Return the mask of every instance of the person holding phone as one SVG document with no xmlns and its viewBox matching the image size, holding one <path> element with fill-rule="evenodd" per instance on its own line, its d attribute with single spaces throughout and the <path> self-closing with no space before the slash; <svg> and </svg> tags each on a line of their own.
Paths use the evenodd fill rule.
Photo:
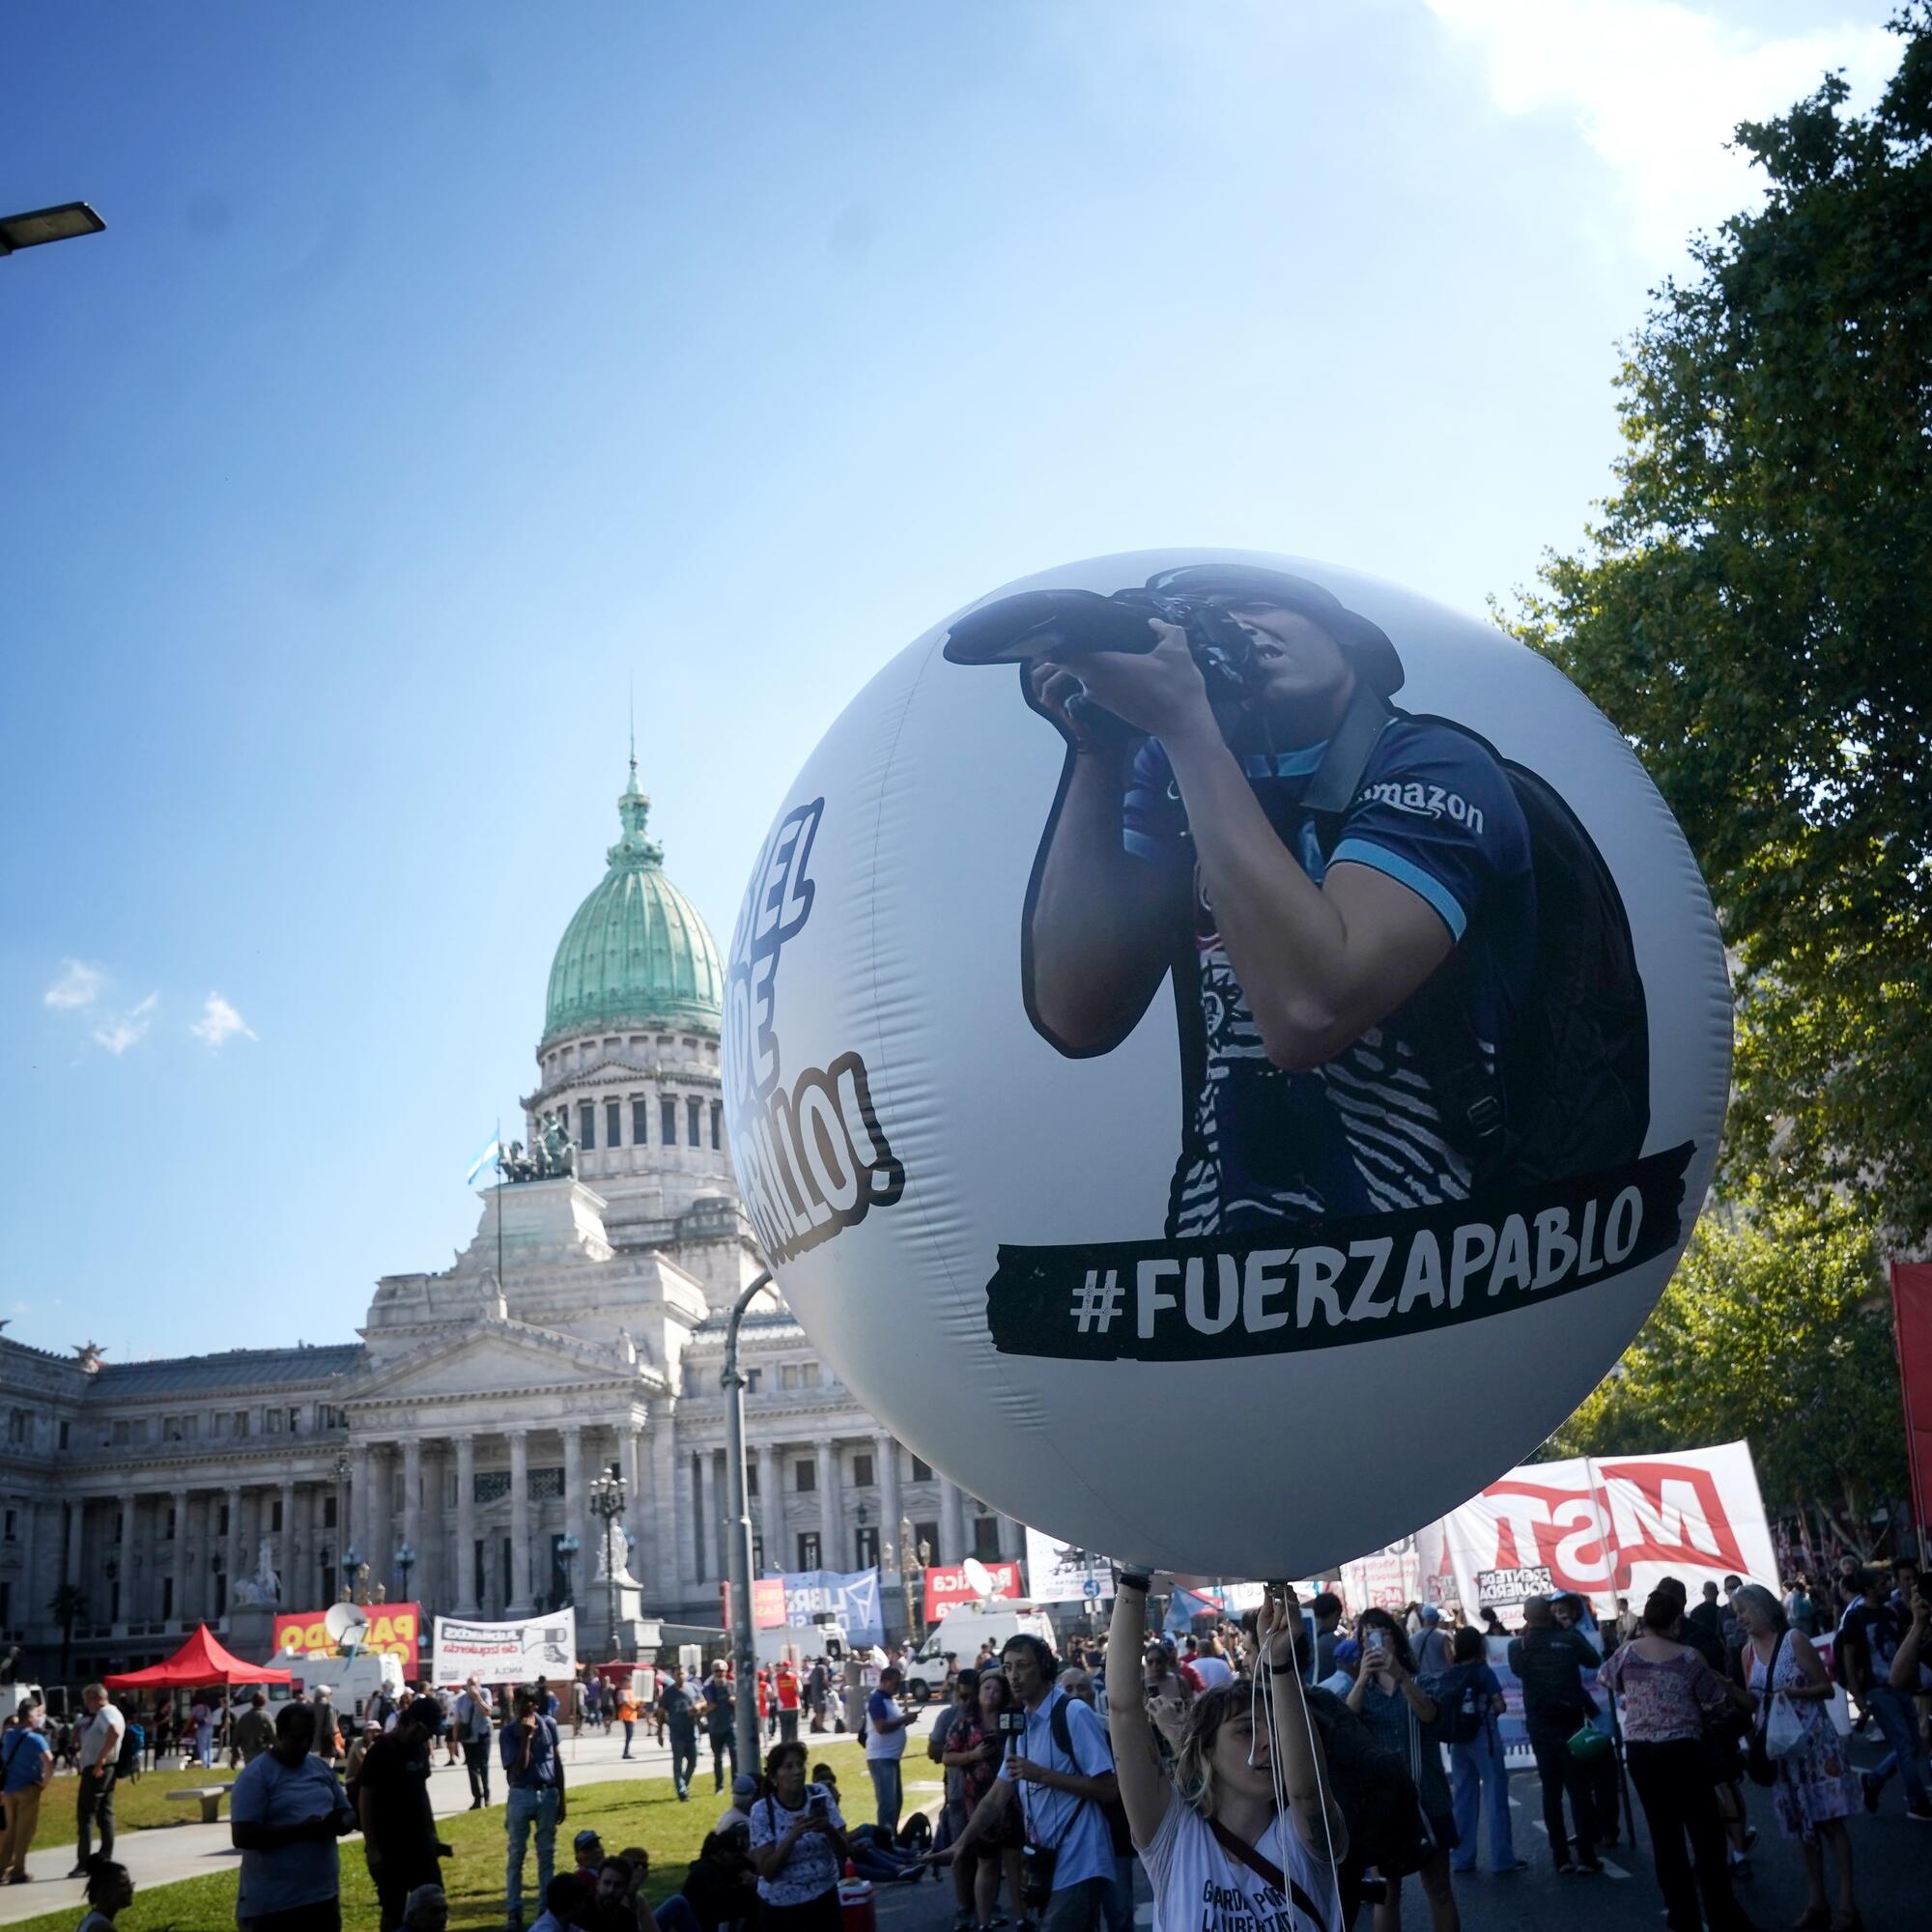
<svg viewBox="0 0 1932 1932">
<path fill-rule="evenodd" d="M 1427 1825 L 1429 1848 L 1416 1869 L 1426 1897 L 1433 1932 L 1460 1932 L 1460 1917 L 1452 1887 L 1450 1856 L 1460 1842 L 1453 1815 L 1453 1801 L 1438 1746 L 1428 1730 L 1439 1714 L 1435 1699 L 1420 1681 L 1406 1633 L 1386 1610 L 1371 1606 L 1356 1621 L 1363 1651 L 1361 1670 L 1346 1700 L 1376 1743 L 1409 1765 Z M 1402 1879 L 1392 1877 L 1374 1912 L 1375 1932 L 1400 1932 Z"/>
<path fill-rule="evenodd" d="M 807 1782 L 807 1751 L 802 1742 L 786 1741 L 776 1746 L 766 1756 L 762 1794 L 751 1810 L 750 1850 L 757 1880 L 760 1932 L 839 1932 L 842 1924 L 837 1884 L 847 1853 L 842 1817 L 824 1785 Z"/>
<path fill-rule="evenodd" d="M 356 1829 L 356 1815 L 329 1765 L 312 1753 L 316 1716 L 311 1704 L 289 1702 L 277 1713 L 275 1745 L 243 1769 L 232 1782 L 231 1843 L 242 1855 L 236 1916 L 242 1932 L 340 1932 L 338 1838 Z"/>
</svg>

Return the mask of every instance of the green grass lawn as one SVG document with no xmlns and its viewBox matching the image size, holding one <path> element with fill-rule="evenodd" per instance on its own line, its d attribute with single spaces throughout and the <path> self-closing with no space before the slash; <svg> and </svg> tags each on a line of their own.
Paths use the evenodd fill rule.
<svg viewBox="0 0 1932 1932">
<path fill-rule="evenodd" d="M 726 1801 L 714 1795 L 702 1772 L 688 1803 L 678 1803 L 668 1778 L 609 1780 L 571 1788 L 567 1797 L 568 1824 L 557 1832 L 557 1864 L 567 1866 L 571 1837 L 582 1828 L 594 1826 L 611 1854 L 640 1844 L 652 1859 L 648 1894 L 655 1901 L 673 1892 Z M 481 1932 L 503 1926 L 504 1814 L 502 1804 L 440 1820 L 440 1831 L 456 1855 L 442 1863 L 452 1932 Z M 232 1869 L 143 1890 L 117 1919 L 117 1932 L 233 1932 L 238 1871 Z M 841 1807 L 856 1823 L 872 1815 L 871 1790 L 859 1746 L 852 1740 L 808 1739 L 812 1761 L 830 1764 L 840 1787 Z M 341 1898 L 345 1932 L 375 1932 L 379 1914 L 358 1838 L 347 1838 L 340 1846 Z M 169 1785 L 197 1781 L 199 1774 L 149 1773 L 137 1784 L 116 1790 L 117 1824 L 127 1817 L 122 1800 L 143 1800 L 143 1809 L 199 1818 L 195 1806 L 167 1804 L 162 1794 Z M 71 1907 L 16 1922 L 7 1932 L 71 1932 L 80 1915 Z M 534 1847 L 525 1862 L 526 1921 L 533 1920 L 543 1906 L 534 1891 Z M 922 1750 L 907 1755 L 907 1785 L 928 1776 Z M 47 1822 L 64 1814 L 50 1803 L 44 1812 L 40 1843 L 48 1842 Z M 908 1789 L 908 1811 L 933 1794 Z M 72 1779 L 62 1779 L 56 1786 L 71 1803 Z"/>
<path fill-rule="evenodd" d="M 234 1775 L 224 1765 L 207 1770 L 197 1767 L 144 1772 L 138 1779 L 118 1778 L 114 1790 L 116 1832 L 128 1832 L 200 1822 L 200 1806 L 185 1802 L 169 1802 L 165 1794 L 173 1789 L 231 1782 Z M 71 1832 L 78 1785 L 77 1778 L 71 1774 L 59 1774 L 43 1798 L 40 1839 L 46 1841 L 49 1825 L 58 1820 Z"/>
</svg>

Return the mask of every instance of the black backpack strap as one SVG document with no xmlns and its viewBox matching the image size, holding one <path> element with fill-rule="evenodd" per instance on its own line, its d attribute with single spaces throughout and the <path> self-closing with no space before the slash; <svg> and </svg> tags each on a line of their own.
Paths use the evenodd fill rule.
<svg viewBox="0 0 1932 1932">
<path fill-rule="evenodd" d="M 1303 809 L 1319 816 L 1339 817 L 1353 802 L 1370 758 L 1381 735 L 1394 721 L 1395 714 L 1386 703 L 1359 683 L 1301 800 Z"/>
<path fill-rule="evenodd" d="M 1208 1822 L 1211 1833 L 1226 1854 L 1261 1878 L 1280 1895 L 1290 1898 L 1297 1910 L 1303 1914 L 1318 1927 L 1324 1926 L 1327 1921 L 1322 1912 L 1300 1885 L 1286 1874 L 1255 1847 L 1250 1846 L 1221 1824 L 1219 1820 L 1210 1818 Z"/>
</svg>

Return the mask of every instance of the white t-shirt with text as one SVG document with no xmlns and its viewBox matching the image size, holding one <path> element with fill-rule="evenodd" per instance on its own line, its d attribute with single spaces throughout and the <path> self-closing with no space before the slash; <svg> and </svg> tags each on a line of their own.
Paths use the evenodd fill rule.
<svg viewBox="0 0 1932 1932">
<path fill-rule="evenodd" d="M 1343 1932 L 1333 1869 L 1307 1849 L 1289 1817 L 1277 1817 L 1256 1849 L 1290 1881 L 1286 1898 L 1218 1842 L 1208 1821 L 1170 1791 L 1167 1806 L 1151 1844 L 1141 1850 L 1152 1892 L 1152 1932 Z"/>
</svg>

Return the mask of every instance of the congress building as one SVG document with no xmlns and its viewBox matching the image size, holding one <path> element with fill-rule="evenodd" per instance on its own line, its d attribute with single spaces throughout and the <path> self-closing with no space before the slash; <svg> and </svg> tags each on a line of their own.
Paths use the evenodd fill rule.
<svg viewBox="0 0 1932 1932">
<path fill-rule="evenodd" d="M 624 1646 L 720 1626 L 724 1495 L 724 1317 L 762 1264 L 724 1150 L 720 1065 L 723 966 L 704 921 L 667 877 L 633 766 L 606 872 L 571 920 L 554 954 L 516 1179 L 479 1189 L 482 1216 L 472 1242 L 446 1270 L 384 1276 L 355 1342 L 115 1363 L 91 1347 L 55 1354 L 0 1338 L 0 1655 L 18 1644 L 14 1674 L 53 1682 L 67 1638 L 70 1679 L 158 1661 L 201 1619 L 230 1634 L 258 1632 L 264 1609 L 318 1610 L 347 1589 L 419 1602 L 427 1614 L 511 1616 L 576 1603 L 583 1657 L 601 1656 L 612 1626 Z M 843 1389 L 775 1293 L 766 1293 L 743 1325 L 752 1505 L 759 1573 L 867 1570 L 890 1552 L 881 1597 L 890 1628 L 900 1625 L 900 1523 L 940 1562 L 1021 1553 L 1021 1534 L 912 1456 Z M 628 1488 L 620 1527 L 607 1541 L 595 1485 L 612 1471 Z"/>
</svg>

